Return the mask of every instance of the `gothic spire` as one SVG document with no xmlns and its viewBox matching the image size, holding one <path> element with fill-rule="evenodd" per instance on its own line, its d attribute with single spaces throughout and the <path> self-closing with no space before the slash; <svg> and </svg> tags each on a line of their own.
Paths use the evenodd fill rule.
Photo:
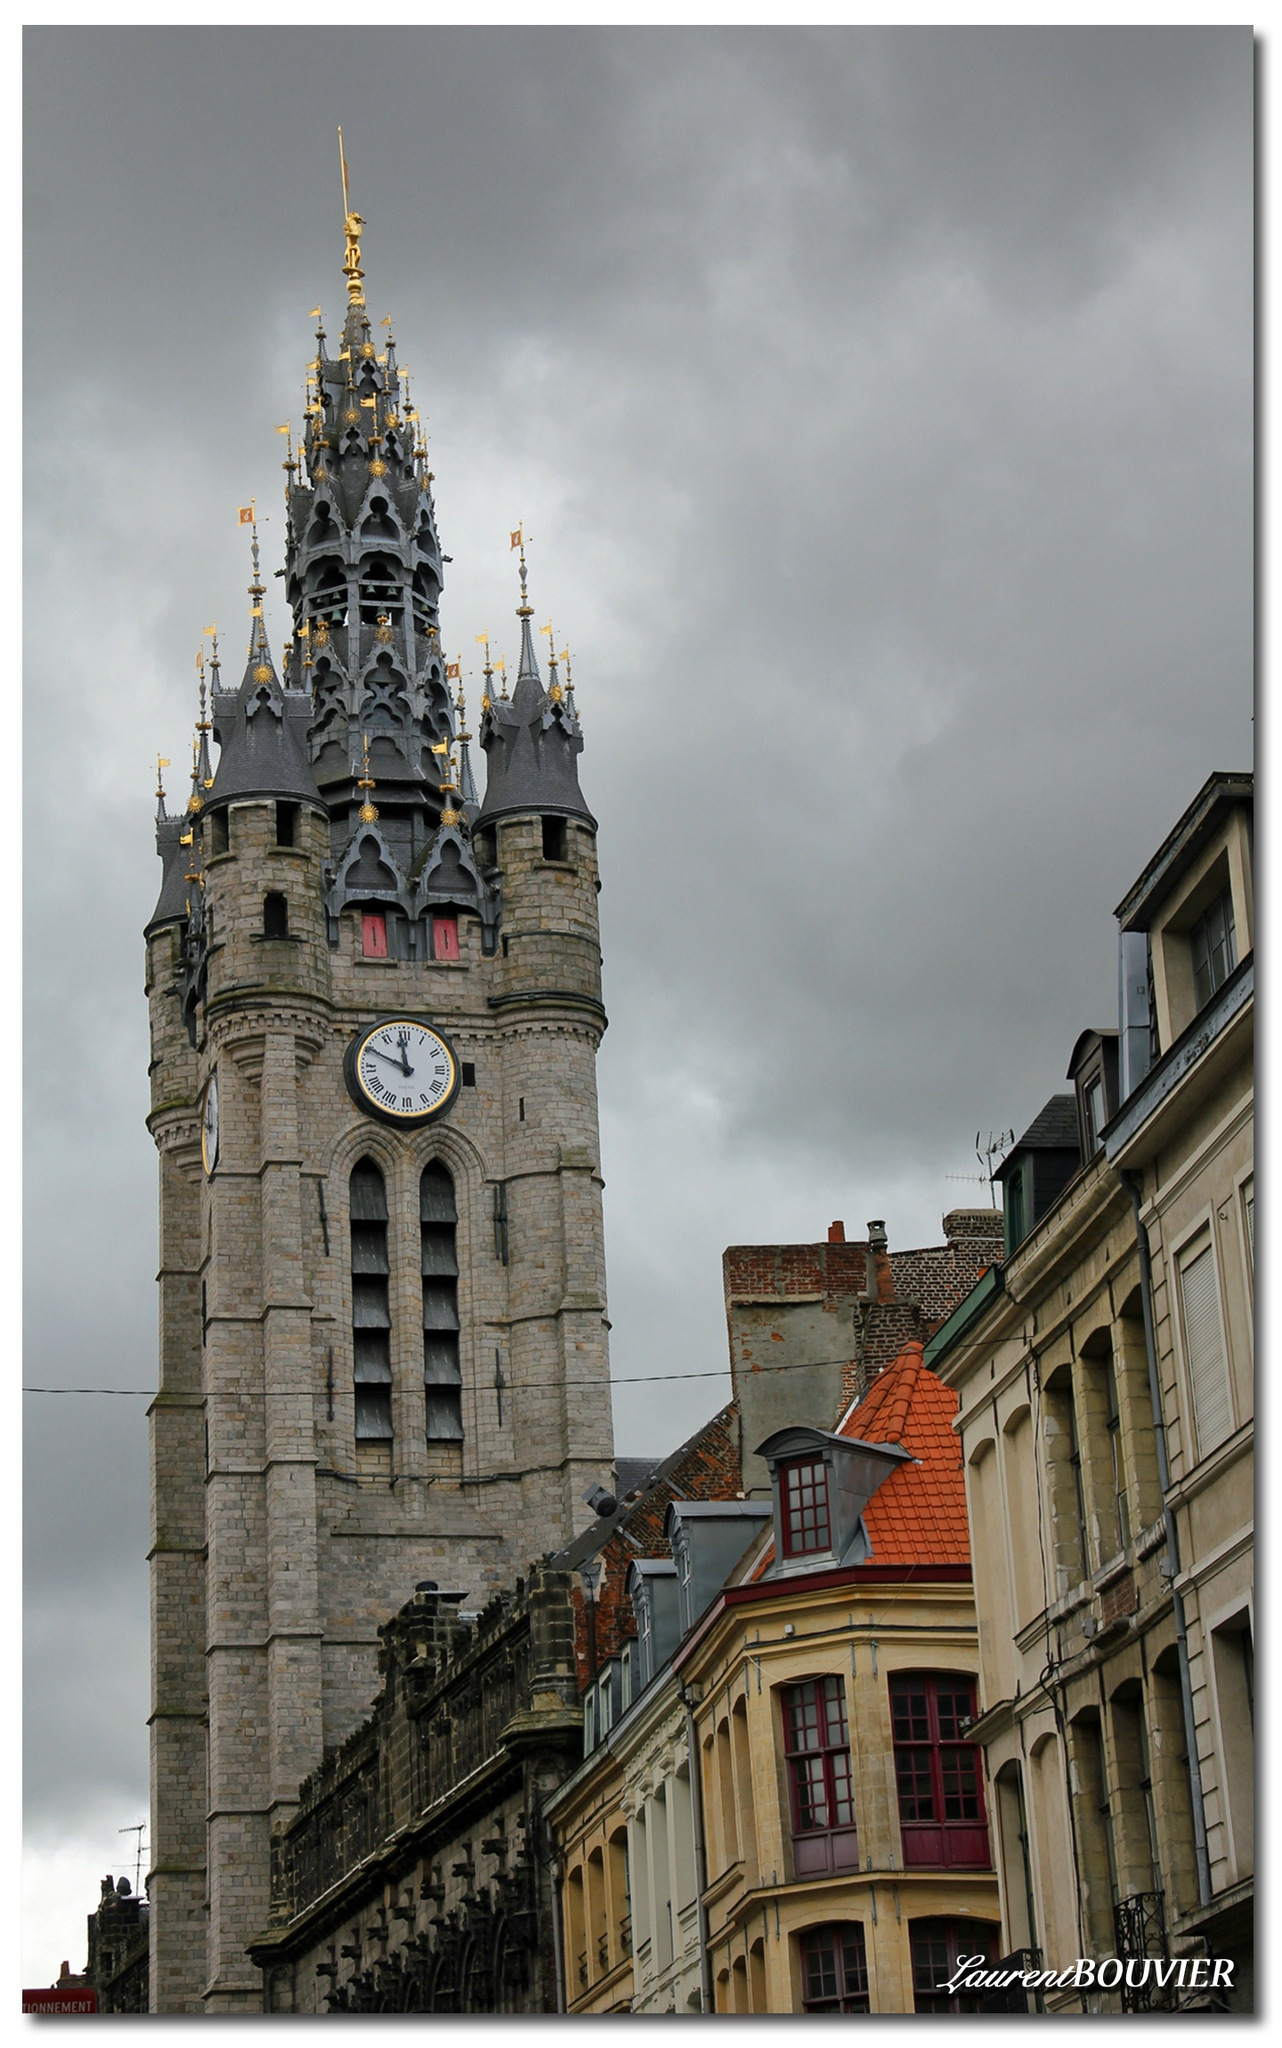
<svg viewBox="0 0 1282 2048">
<path fill-rule="evenodd" d="M 405 873 L 436 830 L 443 806 L 432 747 L 453 730 L 439 637 L 438 611 L 445 559 L 438 542 L 426 454 L 386 316 L 386 345 L 380 354 L 367 310 L 361 243 L 365 222 L 352 206 L 347 165 L 342 160 L 347 304 L 337 351 L 329 354 L 323 326 L 316 329 L 316 354 L 308 366 L 308 400 L 296 480 L 291 478 L 285 588 L 294 618 L 290 686 L 311 692 L 307 756 L 331 817 L 336 856 L 357 826 L 369 740 L 368 772 L 378 780 L 380 829 Z"/>
<path fill-rule="evenodd" d="M 576 760 L 584 745 L 571 702 L 565 700 L 557 682 L 555 696 L 541 684 L 530 627 L 533 611 L 529 601 L 522 528 L 512 533 L 511 546 L 520 548 L 521 601 L 516 614 L 521 623 L 521 650 L 518 677 L 513 696 L 495 701 L 487 688 L 488 707 L 484 708 L 479 738 L 488 761 L 487 788 L 478 823 L 487 823 L 502 817 L 528 813 L 579 816 L 596 826 L 579 787 Z"/>
<path fill-rule="evenodd" d="M 220 762 L 205 800 L 212 804 L 251 797 L 304 802 L 318 808 L 325 808 L 305 754 L 309 700 L 300 692 L 284 690 L 278 678 L 265 628 L 257 528 L 250 505 L 252 572 L 250 587 L 250 633 L 244 677 L 236 694 L 214 694 L 215 734 L 221 745 Z"/>
</svg>

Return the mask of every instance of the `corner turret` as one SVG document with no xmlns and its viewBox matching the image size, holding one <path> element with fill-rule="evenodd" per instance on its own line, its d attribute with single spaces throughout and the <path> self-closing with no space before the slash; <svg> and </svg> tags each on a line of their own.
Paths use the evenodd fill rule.
<svg viewBox="0 0 1282 2048">
<path fill-rule="evenodd" d="M 521 623 L 521 646 L 518 679 L 511 699 L 485 697 L 479 738 L 487 757 L 487 788 L 477 823 L 479 829 L 505 818 L 534 815 L 580 819 L 596 830 L 596 824 L 579 787 L 576 760 L 584 745 L 571 694 L 564 692 L 555 674 L 554 656 L 549 689 L 543 689 L 529 627 L 533 612 L 527 597 L 525 551 L 518 531 L 513 543 L 520 545 L 521 602 L 516 611 Z"/>
</svg>

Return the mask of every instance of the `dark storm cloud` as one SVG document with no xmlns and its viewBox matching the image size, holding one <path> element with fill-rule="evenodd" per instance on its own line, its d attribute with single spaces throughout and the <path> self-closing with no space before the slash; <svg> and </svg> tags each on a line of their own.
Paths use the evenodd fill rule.
<svg viewBox="0 0 1282 2048">
<path fill-rule="evenodd" d="M 374 316 L 389 309 L 430 433 L 449 572 L 444 638 L 470 662 L 478 630 L 515 652 L 507 527 L 525 517 L 537 610 L 571 641 L 585 726 L 584 787 L 600 821 L 608 1033 L 600 1062 L 614 1370 L 623 1375 L 721 1368 L 720 1251 L 729 1241 L 820 1236 L 830 1217 L 887 1216 L 893 1244 L 935 1242 L 942 1208 L 971 1198 L 975 1127 L 1022 1126 L 1060 1083 L 1076 1032 L 1115 1007 L 1114 904 L 1211 768 L 1246 765 L 1251 741 L 1251 42 L 1247 30 L 433 30 L 73 29 L 27 36 L 28 1032 L 77 1017 L 88 1054 L 28 1102 L 28 1381 L 145 1386 L 154 1372 L 154 1157 L 145 1131 L 147 1040 L 140 933 L 158 888 L 147 793 L 158 748 L 181 795 L 199 629 L 217 615 L 235 665 L 248 570 L 234 507 L 279 504 L 277 421 L 296 416 L 317 295 L 333 330 L 341 296 L 335 122 L 344 122 Z M 32 1826 L 67 1828 L 105 1785 L 144 1796 L 144 1403 L 29 1403 Z M 618 1391 L 619 1448 L 661 1451 L 716 1405 L 719 1380 Z M 82 1643 L 81 1691 L 53 1711 L 55 1623 Z M 279 519 L 263 528 L 267 566 L 279 562 Z"/>
</svg>

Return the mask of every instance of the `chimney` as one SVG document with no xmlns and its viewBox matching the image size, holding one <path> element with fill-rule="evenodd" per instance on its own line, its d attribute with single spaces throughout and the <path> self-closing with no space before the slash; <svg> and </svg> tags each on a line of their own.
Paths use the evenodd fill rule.
<svg viewBox="0 0 1282 2048">
<path fill-rule="evenodd" d="M 834 1244 L 845 1244 L 844 1220 L 836 1220 L 829 1224 L 828 1233 L 828 1242 Z"/>
<path fill-rule="evenodd" d="M 895 1299 L 893 1276 L 887 1248 L 888 1242 L 884 1220 L 872 1220 L 867 1225 L 867 1241 L 865 1294 L 868 1299 L 884 1303 Z"/>
</svg>

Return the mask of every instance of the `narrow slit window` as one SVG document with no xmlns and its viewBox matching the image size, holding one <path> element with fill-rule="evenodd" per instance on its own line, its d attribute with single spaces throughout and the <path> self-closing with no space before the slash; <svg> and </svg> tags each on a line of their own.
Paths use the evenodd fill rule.
<svg viewBox="0 0 1282 2048">
<path fill-rule="evenodd" d="M 564 862 L 567 858 L 567 822 L 564 817 L 550 816 L 543 816 L 541 822 L 542 828 L 543 859 Z"/>
<path fill-rule="evenodd" d="M 387 926 L 385 913 L 380 912 L 364 912 L 361 917 L 362 952 L 364 957 L 383 959 L 388 958 Z"/>
<path fill-rule="evenodd" d="M 295 846 L 299 806 L 295 803 L 278 801 L 276 805 L 276 842 L 278 846 L 291 847 Z"/>
<path fill-rule="evenodd" d="M 273 891 L 266 894 L 263 909 L 263 936 L 267 939 L 283 939 L 289 936 L 287 899 L 283 893 Z"/>
<path fill-rule="evenodd" d="M 458 960 L 460 956 L 457 918 L 440 916 L 432 918 L 432 940 L 433 958 L 437 960 Z"/>
<path fill-rule="evenodd" d="M 432 1161 L 423 1171 L 420 1186 L 421 1248 L 426 1438 L 430 1441 L 462 1441 L 463 1435 L 461 1408 L 461 1374 L 459 1352 L 458 1269 L 456 1238 L 457 1212 L 453 1179 L 441 1161 Z"/>
<path fill-rule="evenodd" d="M 353 1170 L 350 1183 L 350 1224 L 355 1422 L 358 1468 L 367 1463 L 373 1468 L 385 1462 L 389 1473 L 392 1420 L 391 1324 L 389 1296 L 388 1213 L 383 1174 L 370 1159 L 362 1159 Z"/>
</svg>

